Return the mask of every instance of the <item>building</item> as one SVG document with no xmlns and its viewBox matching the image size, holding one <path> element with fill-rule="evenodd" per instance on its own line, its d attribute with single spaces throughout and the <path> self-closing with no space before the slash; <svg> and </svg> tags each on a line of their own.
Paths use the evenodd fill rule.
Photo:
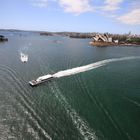
<svg viewBox="0 0 140 140">
<path fill-rule="evenodd" d="M 103 34 L 98 34 L 94 36 L 93 37 L 93 41 L 96 42 L 94 41 L 99 42 L 112 42 L 112 38 L 110 36 L 109 38 L 107 34 L 101 35 Z"/>
</svg>

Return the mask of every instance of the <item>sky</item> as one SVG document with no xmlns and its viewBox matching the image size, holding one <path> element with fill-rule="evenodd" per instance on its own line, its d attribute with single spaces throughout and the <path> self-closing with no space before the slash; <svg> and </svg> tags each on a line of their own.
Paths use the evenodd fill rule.
<svg viewBox="0 0 140 140">
<path fill-rule="evenodd" d="M 102 33 L 106 32 L 113 33 L 127 33 L 131 31 L 134 34 L 140 34 L 140 0 L 1 0 L 0 7 L 0 29 L 18 29 L 25 30 L 46 31 L 50 31 L 57 32 L 61 31 L 84 32 L 98 32 Z"/>
</svg>

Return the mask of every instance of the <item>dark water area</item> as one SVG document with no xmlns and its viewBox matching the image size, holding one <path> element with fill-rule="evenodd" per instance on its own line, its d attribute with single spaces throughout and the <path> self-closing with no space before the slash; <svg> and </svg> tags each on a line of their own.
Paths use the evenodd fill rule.
<svg viewBox="0 0 140 140">
<path fill-rule="evenodd" d="M 55 36 L 41 36 L 37 33 L 23 32 L 8 32 L 0 32 L 9 38 L 8 42 L 0 43 L 0 140 L 24 140 L 69 140 L 139 140 L 140 136 L 139 132 L 140 128 L 140 59 L 140 47 L 107 47 L 101 48 L 89 46 L 89 39 L 72 39 L 67 37 Z M 132 57 L 133 55 L 137 59 L 130 59 L 122 61 L 117 61 L 105 64 L 103 66 L 65 77 L 61 77 L 42 84 L 36 87 L 31 87 L 27 82 L 31 80 L 47 74 L 53 74 L 60 71 L 82 66 L 97 62 L 103 60 L 117 58 Z M 28 54 L 28 62 L 26 63 L 21 62 L 20 57 L 20 53 Z"/>
</svg>

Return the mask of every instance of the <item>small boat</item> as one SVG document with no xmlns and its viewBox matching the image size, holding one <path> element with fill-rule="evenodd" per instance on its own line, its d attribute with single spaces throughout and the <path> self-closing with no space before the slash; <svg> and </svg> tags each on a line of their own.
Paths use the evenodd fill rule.
<svg viewBox="0 0 140 140">
<path fill-rule="evenodd" d="M 49 74 L 44 76 L 39 77 L 35 80 L 28 81 L 30 82 L 28 83 L 32 86 L 37 86 L 39 84 L 43 83 L 47 81 L 49 81 L 54 78 L 53 75 Z"/>
<path fill-rule="evenodd" d="M 0 35 L 0 42 L 8 41 L 8 38 L 4 37 L 6 36 Z"/>
<path fill-rule="evenodd" d="M 21 53 L 20 56 L 21 61 L 24 63 L 28 61 L 28 55 Z"/>
</svg>

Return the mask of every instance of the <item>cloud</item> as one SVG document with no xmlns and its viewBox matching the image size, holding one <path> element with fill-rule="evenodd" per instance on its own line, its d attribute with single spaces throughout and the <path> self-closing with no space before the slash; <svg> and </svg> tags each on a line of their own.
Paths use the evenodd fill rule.
<svg viewBox="0 0 140 140">
<path fill-rule="evenodd" d="M 102 2 L 102 6 L 97 6 L 96 3 L 97 1 L 99 2 L 100 0 L 30 0 L 32 1 L 32 5 L 40 7 L 48 7 L 48 3 L 50 2 L 54 2 L 58 3 L 60 7 L 64 9 L 65 12 L 72 13 L 76 15 L 77 15 L 87 12 L 100 11 L 98 12 L 103 11 L 114 11 L 120 9 L 120 4 L 125 0 L 103 0 Z M 91 2 L 91 1 L 93 1 L 92 5 Z"/>
<path fill-rule="evenodd" d="M 105 0 L 104 3 L 105 5 L 100 8 L 104 11 L 115 11 L 119 9 L 120 9 L 120 4 L 125 0 Z"/>
<path fill-rule="evenodd" d="M 140 25 L 140 9 L 138 8 L 139 9 L 134 9 L 130 12 L 121 16 L 117 18 L 120 22 L 131 25 Z"/>
<path fill-rule="evenodd" d="M 41 7 L 42 8 L 43 7 L 47 7 L 48 5 L 48 0 L 31 0 L 32 2 L 33 7 L 34 6 Z"/>
<path fill-rule="evenodd" d="M 78 15 L 85 12 L 93 11 L 93 8 L 90 4 L 89 0 L 59 0 L 59 2 L 60 6 L 65 10 L 63 11 L 73 13 L 76 15 Z"/>
</svg>

